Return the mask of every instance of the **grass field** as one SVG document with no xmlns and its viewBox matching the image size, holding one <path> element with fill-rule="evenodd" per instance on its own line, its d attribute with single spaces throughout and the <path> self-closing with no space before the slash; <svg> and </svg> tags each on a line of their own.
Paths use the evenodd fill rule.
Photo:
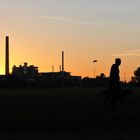
<svg viewBox="0 0 140 140">
<path fill-rule="evenodd" d="M 126 107 L 124 111 L 120 110 L 120 109 L 113 111 L 110 108 L 106 110 L 103 105 L 104 98 L 95 94 L 102 88 L 84 88 L 77 87 L 73 88 L 58 88 L 38 89 L 34 89 L 0 90 L 0 130 L 1 128 L 0 138 L 4 139 L 8 139 L 12 138 L 15 139 L 35 139 L 33 140 L 40 139 L 66 139 L 70 140 L 77 139 L 81 140 L 84 139 L 97 139 L 118 140 L 139 139 L 140 137 L 140 88 L 132 88 L 133 94 L 134 95 L 126 97 Z"/>
</svg>

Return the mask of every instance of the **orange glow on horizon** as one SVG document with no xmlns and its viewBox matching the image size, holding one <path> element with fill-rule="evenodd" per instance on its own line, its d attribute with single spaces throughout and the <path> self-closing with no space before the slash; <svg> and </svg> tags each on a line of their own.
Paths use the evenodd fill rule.
<svg viewBox="0 0 140 140">
<path fill-rule="evenodd" d="M 96 71 L 96 75 L 100 75 L 100 73 L 105 73 L 106 76 L 109 76 L 110 67 L 113 64 L 116 57 L 120 57 L 122 60 L 122 64 L 120 68 L 120 72 L 121 80 L 125 80 L 129 81 L 133 75 L 134 70 L 140 65 L 138 61 L 139 57 L 138 53 L 140 49 L 132 49 L 131 46 L 135 45 L 135 48 L 138 48 L 140 44 L 138 36 L 134 38 L 135 32 L 129 31 L 131 29 L 124 29 L 122 34 L 122 28 L 114 29 L 116 28 L 110 27 L 89 26 L 82 24 L 72 24 L 63 22 L 49 21 L 43 22 L 38 20 L 33 24 L 29 23 L 24 25 L 24 24 L 20 22 L 21 27 L 12 25 L 9 26 L 7 25 L 9 32 L 7 33 L 4 29 L 4 24 L 3 27 L 2 33 L 0 40 L 0 73 L 3 74 L 5 73 L 5 36 L 9 34 L 10 40 L 10 73 L 12 70 L 13 65 L 19 66 L 26 62 L 30 65 L 38 66 L 40 72 L 50 72 L 52 69 L 52 65 L 54 65 L 54 70 L 59 72 L 59 65 L 61 65 L 61 51 L 65 51 L 65 70 L 72 73 L 72 75 L 78 75 L 84 77 L 88 76 L 93 78 L 94 74 L 93 70 L 94 68 L 93 60 L 96 59 L 99 61 L 95 64 Z"/>
<path fill-rule="evenodd" d="M 84 77 L 94 77 L 94 66 L 96 71 L 96 76 L 102 74 L 100 73 L 105 73 L 106 76 L 109 76 L 110 67 L 114 62 L 115 57 L 113 56 L 101 56 L 92 52 L 94 52 L 92 50 L 96 50 L 99 54 L 100 51 L 96 48 L 91 48 L 91 52 L 90 50 L 91 54 L 89 58 L 88 52 L 85 51 L 84 46 L 85 45 L 79 44 L 84 47 L 82 48 L 81 49 L 79 53 L 76 48 L 72 48 L 70 51 L 70 47 L 66 48 L 66 51 L 63 49 L 52 47 L 57 45 L 57 43 L 49 41 L 46 45 L 45 40 L 44 41 L 44 45 L 42 42 L 42 46 L 49 46 L 47 47 L 36 47 L 41 44 L 39 40 L 34 39 L 32 39 L 38 41 L 36 42 L 29 40 L 24 39 L 23 41 L 19 38 L 15 39 L 14 37 L 10 36 L 10 72 L 12 72 L 12 69 L 13 65 L 20 66 L 18 65 L 23 65 L 24 62 L 28 62 L 29 65 L 39 66 L 39 72 L 51 72 L 52 68 L 52 65 L 54 65 L 54 69 L 55 71 L 59 71 L 59 65 L 61 65 L 61 51 L 64 50 L 65 52 L 65 70 L 72 73 L 72 75 L 76 75 Z M 133 57 L 134 61 L 130 58 L 127 58 L 131 60 L 129 64 L 129 60 L 126 60 L 126 57 L 122 57 L 122 64 L 120 67 L 120 72 L 121 80 L 125 80 L 130 81 L 134 71 L 138 66 L 138 64 L 136 63 L 132 63 L 137 59 Z M 0 64 L 1 62 L 0 74 L 5 74 L 5 45 L 4 39 L 3 37 L 3 42 L 1 45 L 1 51 L 1 57 Z M 95 64 L 92 64 L 94 59 L 96 59 L 99 61 Z M 130 70 L 129 66 L 131 62 L 132 69 Z M 64 43 L 63 45 L 67 45 L 67 42 Z M 91 57 L 93 56 L 97 56 L 95 57 Z M 68 46 L 71 45 L 70 43 Z"/>
</svg>

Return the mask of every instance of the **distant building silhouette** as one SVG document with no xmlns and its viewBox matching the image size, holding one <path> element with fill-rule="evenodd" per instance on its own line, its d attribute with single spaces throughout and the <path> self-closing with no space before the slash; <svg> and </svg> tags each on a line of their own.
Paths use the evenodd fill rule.
<svg viewBox="0 0 140 140">
<path fill-rule="evenodd" d="M 60 71 L 62 72 L 47 72 L 39 73 L 40 84 L 44 83 L 49 86 L 73 86 L 80 85 L 81 83 L 81 76 L 72 76 L 70 72 Z"/>
<path fill-rule="evenodd" d="M 71 72 L 59 71 L 61 72 L 45 72 L 39 73 L 38 71 L 38 67 L 36 67 L 32 65 L 28 66 L 27 62 L 26 64 L 25 62 L 23 66 L 22 65 L 18 66 L 18 67 L 14 65 L 12 69 L 12 76 L 17 79 L 21 80 L 22 83 L 23 81 L 25 85 L 26 82 L 26 86 L 29 85 L 42 87 L 59 86 L 73 86 L 80 85 L 81 83 L 81 76 L 73 76 L 69 73 Z"/>
<path fill-rule="evenodd" d="M 28 66 L 27 62 L 26 64 L 25 62 L 23 66 L 21 65 L 18 67 L 14 65 L 12 69 L 12 75 L 19 77 L 25 77 L 23 76 L 29 77 L 38 76 L 38 67 L 36 67 L 32 65 Z"/>
</svg>

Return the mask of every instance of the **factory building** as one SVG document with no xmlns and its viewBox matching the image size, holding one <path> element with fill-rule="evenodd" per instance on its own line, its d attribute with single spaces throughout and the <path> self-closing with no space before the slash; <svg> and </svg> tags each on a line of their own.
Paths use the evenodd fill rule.
<svg viewBox="0 0 140 140">
<path fill-rule="evenodd" d="M 36 67 L 32 65 L 28 66 L 27 62 L 26 64 L 25 62 L 23 66 L 21 65 L 18 67 L 14 65 L 12 69 L 12 75 L 18 77 L 31 77 L 38 76 L 38 67 Z"/>
<path fill-rule="evenodd" d="M 13 81 L 12 84 L 14 84 L 14 82 L 19 80 L 20 82 L 23 81 L 28 83 L 30 82 L 34 83 L 33 82 L 40 85 L 40 84 L 49 85 L 47 86 L 52 85 L 64 86 L 67 85 L 76 85 L 80 83 L 81 81 L 81 76 L 72 76 L 70 72 L 66 72 L 65 69 L 64 65 L 65 60 L 64 51 L 62 51 L 61 61 L 60 70 L 59 72 L 54 72 L 54 65 L 52 72 L 45 72 L 39 73 L 38 69 L 39 68 L 33 65 L 29 65 L 29 67 L 27 62 L 22 65 L 16 66 L 15 64 L 12 68 L 12 72 L 10 75 L 9 68 L 9 52 L 10 54 L 9 47 L 9 36 L 6 36 L 5 39 L 5 74 L 2 78 L 1 76 L 1 80 L 8 80 Z"/>
<path fill-rule="evenodd" d="M 43 85 L 44 82 L 46 85 L 53 86 L 73 86 L 80 85 L 81 83 L 81 76 L 72 76 L 70 72 L 61 71 L 59 72 L 53 72 L 39 73 L 39 77 L 41 85 Z"/>
</svg>

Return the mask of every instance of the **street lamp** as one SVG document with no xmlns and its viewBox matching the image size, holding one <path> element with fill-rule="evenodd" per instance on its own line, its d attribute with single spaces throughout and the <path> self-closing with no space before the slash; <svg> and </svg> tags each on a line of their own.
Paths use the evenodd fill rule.
<svg viewBox="0 0 140 140">
<path fill-rule="evenodd" d="M 95 74 L 96 70 L 95 67 L 95 63 L 99 61 L 96 60 L 93 60 L 94 66 L 94 78 L 96 78 L 95 75 L 96 77 L 96 72 Z"/>
</svg>

